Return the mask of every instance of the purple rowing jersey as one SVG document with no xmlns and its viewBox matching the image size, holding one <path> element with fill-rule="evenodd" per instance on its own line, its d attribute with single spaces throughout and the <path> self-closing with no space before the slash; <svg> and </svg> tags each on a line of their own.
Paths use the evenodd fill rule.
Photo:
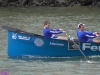
<svg viewBox="0 0 100 75">
<path fill-rule="evenodd" d="M 55 37 L 57 38 L 59 36 L 55 36 L 52 34 L 60 34 L 64 32 L 62 31 L 61 31 L 58 29 L 56 29 L 44 28 L 43 31 L 44 36 L 48 38 L 54 38 L 52 37 L 56 38 Z"/>
<path fill-rule="evenodd" d="M 93 33 L 93 32 L 82 31 L 78 30 L 77 32 L 77 36 L 80 42 L 87 42 L 91 39 L 96 38 L 96 37 Z"/>
</svg>

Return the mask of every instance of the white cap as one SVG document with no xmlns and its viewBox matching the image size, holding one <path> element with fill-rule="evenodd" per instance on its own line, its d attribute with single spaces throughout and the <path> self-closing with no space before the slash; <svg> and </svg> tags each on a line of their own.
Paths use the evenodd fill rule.
<svg viewBox="0 0 100 75">
<path fill-rule="evenodd" d="M 82 23 L 79 23 L 78 25 L 78 29 L 80 25 L 86 25 Z"/>
</svg>

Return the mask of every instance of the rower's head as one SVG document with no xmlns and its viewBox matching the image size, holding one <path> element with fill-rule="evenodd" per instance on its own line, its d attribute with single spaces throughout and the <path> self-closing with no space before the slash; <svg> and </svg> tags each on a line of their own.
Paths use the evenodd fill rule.
<svg viewBox="0 0 100 75">
<path fill-rule="evenodd" d="M 49 28 L 50 26 L 50 22 L 46 21 L 44 24 L 45 29 L 46 28 Z"/>
<path fill-rule="evenodd" d="M 84 30 L 84 25 L 86 24 L 81 23 L 79 24 L 78 25 L 78 29 L 82 31 Z"/>
</svg>

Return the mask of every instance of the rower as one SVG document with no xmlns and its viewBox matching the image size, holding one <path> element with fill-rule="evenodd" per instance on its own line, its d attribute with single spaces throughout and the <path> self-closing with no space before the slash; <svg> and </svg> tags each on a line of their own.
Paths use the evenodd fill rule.
<svg viewBox="0 0 100 75">
<path fill-rule="evenodd" d="M 43 33 L 45 37 L 55 39 L 68 40 L 68 38 L 66 37 L 53 35 L 55 34 L 59 34 L 66 33 L 62 30 L 64 29 L 50 29 L 50 22 L 45 21 L 47 22 L 44 23 Z"/>
<path fill-rule="evenodd" d="M 79 24 L 78 25 L 77 36 L 80 42 L 93 42 L 100 43 L 100 40 L 94 39 L 95 38 L 100 37 L 100 36 L 99 32 L 91 32 L 85 31 L 85 26 L 84 25 L 86 24 L 81 23 Z"/>
</svg>

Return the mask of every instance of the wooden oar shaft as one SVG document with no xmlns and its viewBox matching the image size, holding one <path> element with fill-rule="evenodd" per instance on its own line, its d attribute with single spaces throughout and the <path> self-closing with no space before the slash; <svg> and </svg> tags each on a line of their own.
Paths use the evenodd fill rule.
<svg viewBox="0 0 100 75">
<path fill-rule="evenodd" d="M 71 40 L 74 44 L 80 51 L 86 60 L 87 62 L 88 60 L 88 59 L 81 49 L 79 47 L 74 41 L 74 39 Z M 68 34 L 66 33 L 64 34 L 68 35 L 66 36 L 70 38 Z"/>
<path fill-rule="evenodd" d="M 80 51 L 85 58 L 87 62 L 89 60 L 87 58 L 83 52 L 79 47 L 74 41 L 73 39 L 72 41 L 75 45 Z"/>
</svg>

